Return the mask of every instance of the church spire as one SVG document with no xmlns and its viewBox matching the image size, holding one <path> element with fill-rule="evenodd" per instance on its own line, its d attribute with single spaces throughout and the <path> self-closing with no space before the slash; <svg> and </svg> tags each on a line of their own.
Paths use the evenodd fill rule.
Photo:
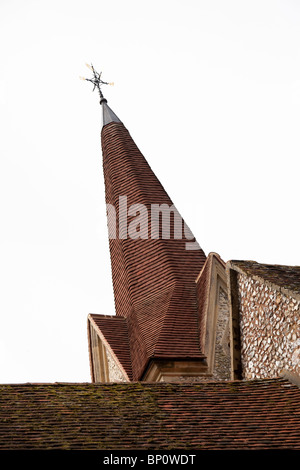
<svg viewBox="0 0 300 470">
<path fill-rule="evenodd" d="M 100 370 L 98 358 L 96 335 L 112 357 L 129 380 L 143 380 L 147 377 L 152 377 L 172 360 L 177 369 L 166 374 L 176 374 L 178 369 L 184 375 L 186 370 L 202 374 L 205 367 L 205 359 L 202 328 L 203 322 L 198 306 L 198 296 L 196 280 L 206 261 L 206 256 L 185 224 L 167 193 L 121 121 L 108 106 L 101 89 L 102 85 L 106 84 L 92 66 L 93 78 L 88 79 L 98 90 L 103 111 L 103 124 L 101 134 L 105 188 L 105 195 L 108 211 L 108 224 L 113 219 L 113 236 L 109 232 L 109 242 L 116 315 L 110 318 L 102 315 L 89 315 L 89 340 L 93 381 L 103 378 L 105 367 L 105 359 L 100 359 Z"/>
</svg>

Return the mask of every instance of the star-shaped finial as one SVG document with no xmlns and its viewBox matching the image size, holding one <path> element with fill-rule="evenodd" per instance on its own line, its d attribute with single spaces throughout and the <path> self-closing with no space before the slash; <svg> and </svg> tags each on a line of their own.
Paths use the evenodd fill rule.
<svg viewBox="0 0 300 470">
<path fill-rule="evenodd" d="M 82 77 L 79 78 L 83 80 L 90 81 L 94 86 L 93 91 L 97 88 L 99 92 L 100 98 L 103 98 L 103 93 L 102 95 L 101 87 L 103 84 L 110 85 L 114 85 L 114 83 L 112 81 L 111 83 L 103 81 L 101 78 L 102 72 L 98 73 L 94 68 L 93 65 L 90 65 L 86 63 L 86 65 L 93 73 L 93 78 L 90 79 Z"/>
</svg>

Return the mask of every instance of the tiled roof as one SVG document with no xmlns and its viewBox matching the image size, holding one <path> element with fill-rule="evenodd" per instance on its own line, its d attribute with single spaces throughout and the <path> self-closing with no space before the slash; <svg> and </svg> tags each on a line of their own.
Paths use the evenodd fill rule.
<svg viewBox="0 0 300 470">
<path fill-rule="evenodd" d="M 108 384 L 0 384 L 0 450 L 33 449 L 69 449 L 73 450 L 106 449 L 134 449 L 139 450 L 148 449 L 247 450 L 270 449 L 300 449 L 300 388 L 285 379 L 279 379 L 191 384 L 146 383 Z"/>
<path fill-rule="evenodd" d="M 292 291 L 298 295 L 300 295 L 300 266 L 292 266 L 278 265 L 264 264 L 258 263 L 254 261 L 242 261 L 232 260 L 227 264 L 232 268 L 254 277 L 262 279 L 287 291 Z"/>
<path fill-rule="evenodd" d="M 106 193 L 106 202 L 115 207 L 119 218 L 121 213 L 119 209 L 119 196 L 127 196 L 127 208 L 134 204 L 142 204 L 148 209 L 148 239 L 109 239 L 116 314 L 127 318 L 128 338 L 131 353 L 133 380 L 139 380 L 143 373 L 150 357 L 163 358 L 203 358 L 199 340 L 199 316 L 195 281 L 206 259 L 203 250 L 186 250 L 187 239 L 175 239 L 171 232 L 171 239 L 163 239 L 161 235 L 157 240 L 151 237 L 150 225 L 151 204 L 167 204 L 170 208 L 173 203 L 122 123 L 112 122 L 103 127 L 101 135 L 103 156 L 103 165 Z"/>
<path fill-rule="evenodd" d="M 113 352 L 117 357 L 119 361 L 124 369 L 129 379 L 132 380 L 132 369 L 128 336 L 128 330 L 126 318 L 122 317 L 91 314 L 90 315 L 94 322 L 101 331 L 105 339 L 108 343 Z"/>
</svg>

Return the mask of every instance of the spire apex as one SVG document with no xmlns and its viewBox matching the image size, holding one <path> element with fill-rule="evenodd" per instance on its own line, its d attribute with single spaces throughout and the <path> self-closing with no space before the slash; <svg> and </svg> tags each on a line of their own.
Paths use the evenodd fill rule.
<svg viewBox="0 0 300 470">
<path fill-rule="evenodd" d="M 79 77 L 83 80 L 89 81 L 94 84 L 93 92 L 97 87 L 100 97 L 100 105 L 102 105 L 103 111 L 103 126 L 111 122 L 121 122 L 120 120 L 107 104 L 107 101 L 102 92 L 101 87 L 103 84 L 108 85 L 114 85 L 114 82 L 106 82 L 101 79 L 102 72 L 98 73 L 94 68 L 92 64 L 91 65 L 86 63 L 86 65 L 93 73 L 93 78 L 89 79 L 90 78 Z"/>
</svg>

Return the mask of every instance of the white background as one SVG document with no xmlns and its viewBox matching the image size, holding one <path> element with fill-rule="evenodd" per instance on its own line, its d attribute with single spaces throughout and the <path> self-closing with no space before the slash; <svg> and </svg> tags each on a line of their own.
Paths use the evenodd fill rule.
<svg viewBox="0 0 300 470">
<path fill-rule="evenodd" d="M 107 81 L 114 81 L 116 86 L 103 89 L 109 105 L 122 120 L 206 253 L 217 251 L 225 261 L 232 259 L 249 259 L 264 263 L 300 265 L 299 236 L 299 207 L 300 3 L 296 0 L 187 0 L 115 1 L 89 0 L 0 0 L 0 126 L 1 130 L 0 149 L 0 382 L 89 382 L 90 378 L 86 326 L 88 313 L 114 314 L 106 220 L 100 136 L 101 114 L 98 97 L 91 84 L 79 80 L 79 75 L 91 76 L 84 62 L 92 62 Z"/>
</svg>

